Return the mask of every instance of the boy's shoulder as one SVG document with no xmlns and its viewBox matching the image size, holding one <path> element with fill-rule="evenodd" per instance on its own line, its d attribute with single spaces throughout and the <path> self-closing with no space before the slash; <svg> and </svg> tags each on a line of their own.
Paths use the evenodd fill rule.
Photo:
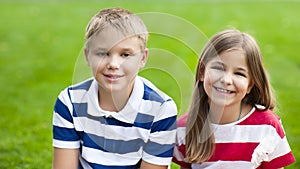
<svg viewBox="0 0 300 169">
<path fill-rule="evenodd" d="M 164 103 L 162 102 L 173 100 L 173 99 L 164 92 L 162 91 L 158 88 L 151 82 L 147 79 L 143 77 L 139 76 L 137 76 L 138 79 L 136 80 L 140 80 L 143 84 L 144 93 L 143 98 L 145 100 L 155 101 L 157 102 Z"/>
<path fill-rule="evenodd" d="M 93 83 L 94 79 L 95 78 L 90 78 L 85 80 L 72 85 L 70 85 L 64 88 L 60 93 L 58 97 L 60 98 L 61 97 L 70 97 L 69 95 L 75 91 L 82 91 L 87 92 L 89 90 Z"/>
<path fill-rule="evenodd" d="M 85 91 L 89 90 L 90 86 L 91 87 L 94 80 L 94 78 L 90 78 L 88 79 L 87 79 L 83 81 L 79 82 L 68 87 L 69 90 L 87 90 Z"/>
<path fill-rule="evenodd" d="M 135 88 L 132 93 L 132 95 L 129 101 L 133 101 L 136 103 L 133 105 L 139 105 L 140 111 L 144 113 L 153 117 L 155 122 L 159 121 L 163 119 L 168 119 L 175 122 L 177 113 L 177 107 L 174 100 L 162 91 L 159 89 L 151 82 L 145 78 L 138 76 L 137 77 L 135 83 Z"/>
</svg>

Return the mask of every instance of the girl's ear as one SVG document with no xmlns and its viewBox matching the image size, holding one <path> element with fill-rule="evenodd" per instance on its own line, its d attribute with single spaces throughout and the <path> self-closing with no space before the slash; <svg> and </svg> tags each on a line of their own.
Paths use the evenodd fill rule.
<svg viewBox="0 0 300 169">
<path fill-rule="evenodd" d="M 252 88 L 253 88 L 254 84 L 254 82 L 252 81 L 250 81 L 247 91 L 247 95 L 248 94 L 250 93 Z"/>
<path fill-rule="evenodd" d="M 203 67 L 201 67 L 199 73 L 201 73 L 197 76 L 199 76 L 199 79 L 202 83 L 204 80 L 205 68 Z"/>
<path fill-rule="evenodd" d="M 143 68 L 146 64 L 148 57 L 148 52 L 149 54 L 148 49 L 149 48 L 145 48 L 142 53 L 141 63 L 140 64 L 140 68 Z"/>
<path fill-rule="evenodd" d="M 202 83 L 204 80 L 204 75 L 202 74 L 201 73 L 199 81 L 200 80 Z"/>
</svg>

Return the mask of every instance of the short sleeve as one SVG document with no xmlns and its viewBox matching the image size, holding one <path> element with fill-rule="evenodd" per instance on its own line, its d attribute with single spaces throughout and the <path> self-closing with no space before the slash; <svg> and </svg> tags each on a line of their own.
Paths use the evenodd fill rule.
<svg viewBox="0 0 300 169">
<path fill-rule="evenodd" d="M 177 108 L 173 100 L 169 100 L 165 101 L 162 105 L 160 111 L 157 113 L 155 118 L 151 127 L 149 139 L 143 148 L 143 155 L 142 159 L 147 162 L 154 164 L 163 165 L 168 165 L 171 163 L 174 147 L 176 135 L 176 124 Z"/>
<path fill-rule="evenodd" d="M 285 133 L 284 128 L 282 124 L 280 119 L 278 118 L 276 126 L 275 124 L 276 130 L 279 134 L 278 137 L 273 137 L 275 138 L 273 139 L 278 139 L 271 142 L 276 143 L 275 150 L 269 153 L 269 157 L 270 161 L 264 162 L 262 164 L 263 168 L 278 168 L 287 166 L 295 162 L 295 159 L 293 155 L 286 136 Z"/>
<path fill-rule="evenodd" d="M 54 106 L 53 121 L 53 146 L 59 148 L 79 148 L 80 144 L 79 139 L 79 137 L 75 129 L 72 114 L 71 115 L 72 109 L 72 105 L 69 98 L 68 94 L 68 90 L 67 89 L 63 91 L 62 91 L 58 97 Z"/>
<path fill-rule="evenodd" d="M 266 168 L 280 168 L 289 165 L 295 161 L 295 159 L 291 151 L 291 149 L 289 145 L 282 125 L 280 120 L 278 116 L 277 119 L 273 119 L 272 121 L 272 125 L 274 128 L 274 132 L 272 132 L 277 134 L 270 135 L 265 137 L 256 148 L 252 156 L 252 160 L 251 161 L 257 166 L 262 165 L 259 167 Z"/>
<path fill-rule="evenodd" d="M 186 123 L 188 115 L 187 113 L 186 113 L 181 116 L 181 117 L 177 119 L 177 131 L 176 140 L 176 144 L 174 148 L 173 158 L 172 161 L 177 164 L 183 167 L 187 168 L 191 168 L 191 164 L 186 162 L 185 159 L 185 135 Z"/>
</svg>

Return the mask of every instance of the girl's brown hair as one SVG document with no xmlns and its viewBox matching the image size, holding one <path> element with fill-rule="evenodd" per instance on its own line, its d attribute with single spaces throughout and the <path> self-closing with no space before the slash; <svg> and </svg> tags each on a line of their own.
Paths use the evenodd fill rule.
<svg viewBox="0 0 300 169">
<path fill-rule="evenodd" d="M 225 51 L 234 48 L 238 48 L 243 49 L 246 56 L 246 60 L 249 71 L 250 78 L 254 85 L 249 94 L 246 95 L 242 101 L 244 103 L 254 107 L 262 111 L 269 109 L 273 110 L 275 107 L 275 101 L 267 74 L 263 66 L 261 53 L 257 43 L 249 34 L 232 29 L 233 30 L 226 30 L 218 33 L 211 38 L 206 45 L 199 59 L 196 72 L 194 92 L 193 91 L 192 101 L 190 105 L 186 129 L 186 160 L 191 163 L 200 163 L 209 159 L 213 154 L 215 146 L 215 140 L 209 117 L 209 112 L 210 108 L 208 98 L 203 86 L 203 82 L 200 80 L 204 73 L 206 64 L 213 58 Z M 257 108 L 257 105 L 261 105 L 265 107 L 261 109 Z"/>
</svg>

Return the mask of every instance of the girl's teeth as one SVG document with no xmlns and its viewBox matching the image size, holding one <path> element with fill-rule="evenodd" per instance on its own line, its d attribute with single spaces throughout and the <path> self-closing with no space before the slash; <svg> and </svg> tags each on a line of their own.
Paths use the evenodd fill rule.
<svg viewBox="0 0 300 169">
<path fill-rule="evenodd" d="M 232 93 L 228 90 L 222 89 L 220 88 L 216 88 L 218 91 L 224 93 L 229 93 L 227 94 Z"/>
</svg>

